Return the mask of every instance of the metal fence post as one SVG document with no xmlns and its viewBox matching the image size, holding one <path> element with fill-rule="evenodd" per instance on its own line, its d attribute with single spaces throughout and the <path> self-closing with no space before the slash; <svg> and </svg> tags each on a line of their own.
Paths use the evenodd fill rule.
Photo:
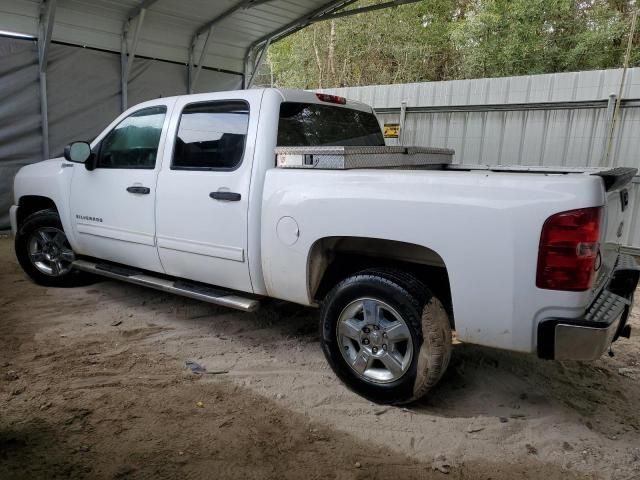
<svg viewBox="0 0 640 480">
<path fill-rule="evenodd" d="M 610 127 L 608 131 L 606 149 L 604 163 L 605 166 L 613 166 L 613 159 L 611 156 L 611 152 L 616 121 L 620 110 L 623 97 L 626 78 L 629 62 L 630 55 L 632 48 L 635 32 L 637 20 L 640 9 L 636 8 L 633 14 L 628 39 L 624 60 L 623 68 L 620 82 L 618 95 L 614 110 Z"/>
<path fill-rule="evenodd" d="M 613 128 L 614 114 L 617 102 L 617 96 L 614 92 L 609 95 L 605 120 L 605 133 L 603 141 L 602 150 L 601 160 L 600 165 L 605 167 L 607 159 L 610 137 L 613 132 Z"/>
<path fill-rule="evenodd" d="M 407 101 L 402 101 L 401 104 L 399 127 L 400 129 L 398 142 L 400 146 L 404 145 L 405 137 L 406 112 L 407 105 Z"/>
</svg>

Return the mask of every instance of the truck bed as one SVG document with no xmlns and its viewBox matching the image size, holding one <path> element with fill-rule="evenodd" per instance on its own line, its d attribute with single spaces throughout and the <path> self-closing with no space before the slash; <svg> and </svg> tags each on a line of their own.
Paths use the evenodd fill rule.
<svg viewBox="0 0 640 480">
<path fill-rule="evenodd" d="M 581 173 L 602 176 L 606 192 L 629 182 L 637 173 L 637 169 L 621 167 L 610 169 L 603 167 L 532 166 L 516 165 L 493 165 L 453 164 L 455 150 L 437 147 L 395 146 L 297 146 L 275 148 L 277 168 L 339 170 L 385 168 L 473 171 L 485 171 L 542 174 L 564 174 Z"/>
</svg>

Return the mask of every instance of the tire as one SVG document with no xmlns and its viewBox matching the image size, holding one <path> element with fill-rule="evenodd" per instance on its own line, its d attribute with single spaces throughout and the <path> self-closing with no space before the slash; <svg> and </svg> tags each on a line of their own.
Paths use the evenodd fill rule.
<svg viewBox="0 0 640 480">
<path fill-rule="evenodd" d="M 358 273 L 342 281 L 330 291 L 323 302 L 320 321 L 322 349 L 328 362 L 335 373 L 350 389 L 372 401 L 387 404 L 403 404 L 412 402 L 424 396 L 441 378 L 449 363 L 452 348 L 450 322 L 445 309 L 439 299 L 417 279 L 408 273 L 392 269 L 370 269 Z M 374 332 L 375 323 L 367 320 L 378 319 L 378 334 Z M 393 344 L 395 338 L 408 338 Z M 407 329 L 399 327 L 403 323 Z"/>
<path fill-rule="evenodd" d="M 90 283 L 94 280 L 91 275 L 72 269 L 71 263 L 75 257 L 65 235 L 58 213 L 54 210 L 49 209 L 36 212 L 27 217 L 18 230 L 15 240 L 16 256 L 22 268 L 33 281 L 37 284 L 50 287 L 74 287 Z"/>
</svg>

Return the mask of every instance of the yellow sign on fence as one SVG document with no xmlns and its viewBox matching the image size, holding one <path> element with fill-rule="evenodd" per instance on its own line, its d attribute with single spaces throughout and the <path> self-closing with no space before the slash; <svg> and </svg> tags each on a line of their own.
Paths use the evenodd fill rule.
<svg viewBox="0 0 640 480">
<path fill-rule="evenodd" d="M 399 136 L 400 125 L 396 123 L 385 123 L 384 126 L 383 130 L 383 134 L 385 138 L 398 138 Z"/>
</svg>

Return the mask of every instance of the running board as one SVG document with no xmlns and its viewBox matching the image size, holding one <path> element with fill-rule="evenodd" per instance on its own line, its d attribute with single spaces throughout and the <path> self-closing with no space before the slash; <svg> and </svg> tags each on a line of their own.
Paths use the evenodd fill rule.
<svg viewBox="0 0 640 480">
<path fill-rule="evenodd" d="M 240 296 L 234 292 L 227 290 L 181 280 L 175 280 L 168 278 L 162 278 L 153 276 L 132 268 L 122 267 L 105 263 L 97 263 L 85 260 L 75 260 L 72 265 L 75 269 L 114 279 L 152 288 L 163 291 L 247 312 L 254 312 L 259 306 L 259 300 Z"/>
</svg>

